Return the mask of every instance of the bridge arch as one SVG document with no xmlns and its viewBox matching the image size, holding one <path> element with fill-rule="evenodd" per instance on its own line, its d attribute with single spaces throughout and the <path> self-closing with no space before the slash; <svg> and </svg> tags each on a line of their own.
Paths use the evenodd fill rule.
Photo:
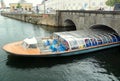
<svg viewBox="0 0 120 81">
<path fill-rule="evenodd" d="M 113 30 L 115 30 L 120 36 L 120 25 L 119 20 L 120 22 L 120 16 L 119 18 L 120 13 L 111 11 L 112 12 L 108 11 L 101 11 L 103 12 L 95 11 L 88 11 L 84 10 L 86 11 L 82 11 L 78 10 L 80 11 L 72 10 L 61 10 L 63 11 L 58 11 L 58 16 L 59 16 L 58 20 L 60 21 L 58 21 L 61 26 L 64 26 L 64 22 L 66 19 L 70 19 L 71 20 L 75 23 L 77 31 L 78 30 L 80 30 L 85 29 L 85 30 L 89 29 L 91 25 L 100 24 L 105 25 L 111 28 L 113 28 Z"/>
<path fill-rule="evenodd" d="M 102 31 L 110 33 L 114 33 L 118 34 L 118 32 L 116 32 L 113 28 L 106 25 L 98 24 L 96 25 L 94 25 L 90 27 L 91 30 Z"/>
<path fill-rule="evenodd" d="M 67 27 L 73 28 L 72 29 L 72 30 L 76 30 L 76 26 L 74 22 L 72 20 L 68 19 L 67 18 L 64 22 L 64 26 Z"/>
</svg>

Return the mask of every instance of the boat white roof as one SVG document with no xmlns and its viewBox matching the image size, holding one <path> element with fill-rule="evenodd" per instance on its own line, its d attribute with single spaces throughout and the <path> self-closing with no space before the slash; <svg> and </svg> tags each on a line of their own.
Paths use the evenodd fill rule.
<svg viewBox="0 0 120 81">
<path fill-rule="evenodd" d="M 71 38 L 74 39 L 84 40 L 85 39 L 90 39 L 92 37 L 89 37 L 87 33 L 83 34 L 82 33 L 81 31 L 68 31 L 66 32 L 56 32 L 53 34 L 57 35 L 66 40 L 70 40 Z"/>
<path fill-rule="evenodd" d="M 82 32 L 80 31 L 68 31 L 66 32 L 56 32 L 54 33 L 55 37 L 56 37 L 56 36 L 61 38 L 67 41 L 69 45 L 70 49 L 75 47 L 79 47 L 81 45 L 85 44 L 84 40 L 87 39 L 92 39 L 86 34 L 82 34 Z"/>
<path fill-rule="evenodd" d="M 22 41 L 26 42 L 28 44 L 37 44 L 37 41 L 35 37 L 31 37 L 33 38 L 27 38 Z"/>
</svg>

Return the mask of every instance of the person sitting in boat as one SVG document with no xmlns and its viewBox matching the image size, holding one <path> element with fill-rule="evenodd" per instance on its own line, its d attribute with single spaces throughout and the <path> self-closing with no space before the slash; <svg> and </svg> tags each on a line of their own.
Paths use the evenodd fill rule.
<svg viewBox="0 0 120 81">
<path fill-rule="evenodd" d="M 50 42 L 51 41 L 47 40 L 44 45 L 47 46 L 51 45 L 50 44 Z"/>
<path fill-rule="evenodd" d="M 59 52 L 65 51 L 66 49 L 65 45 L 61 43 L 60 44 L 57 49 Z"/>
<path fill-rule="evenodd" d="M 53 39 L 53 43 L 54 45 L 58 43 L 58 40 L 57 39 Z"/>
<path fill-rule="evenodd" d="M 118 35 L 116 35 L 118 41 L 120 41 L 120 36 Z"/>
<path fill-rule="evenodd" d="M 57 52 L 57 49 L 53 43 L 50 47 L 50 48 L 52 51 L 53 52 Z"/>
</svg>

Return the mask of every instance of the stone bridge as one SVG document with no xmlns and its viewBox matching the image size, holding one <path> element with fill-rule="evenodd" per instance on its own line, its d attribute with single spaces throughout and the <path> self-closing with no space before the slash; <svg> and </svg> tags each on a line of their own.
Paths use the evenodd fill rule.
<svg viewBox="0 0 120 81">
<path fill-rule="evenodd" d="M 108 30 L 116 32 L 120 35 L 120 11 L 86 11 L 82 10 L 84 11 L 79 10 L 81 11 L 76 10 L 78 11 L 72 10 L 73 11 L 68 10 L 64 11 L 60 10 L 55 13 L 57 14 L 16 14 L 6 13 L 2 13 L 1 15 L 16 19 L 27 22 L 36 24 L 40 24 L 52 26 L 62 27 L 63 26 L 71 27 L 76 30 L 80 30 L 83 29 L 87 30 L 91 28 L 94 29 Z"/>
<path fill-rule="evenodd" d="M 76 30 L 87 29 L 85 30 L 92 28 L 96 28 L 104 30 L 112 30 L 118 33 L 119 35 L 120 33 L 120 12 L 118 11 L 59 11 L 57 12 L 58 20 L 58 25 L 66 26 L 70 27 L 70 26 L 75 28 Z"/>
</svg>

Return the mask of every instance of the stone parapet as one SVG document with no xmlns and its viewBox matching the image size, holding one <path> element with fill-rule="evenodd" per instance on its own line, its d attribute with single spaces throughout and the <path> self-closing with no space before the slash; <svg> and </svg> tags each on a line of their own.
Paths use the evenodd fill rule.
<svg viewBox="0 0 120 81">
<path fill-rule="evenodd" d="M 1 15 L 11 18 L 15 19 L 26 22 L 34 24 L 42 25 L 55 26 L 55 27 L 58 26 L 57 21 L 58 18 L 57 18 L 56 14 L 15 14 L 5 13 L 1 13 Z"/>
</svg>

